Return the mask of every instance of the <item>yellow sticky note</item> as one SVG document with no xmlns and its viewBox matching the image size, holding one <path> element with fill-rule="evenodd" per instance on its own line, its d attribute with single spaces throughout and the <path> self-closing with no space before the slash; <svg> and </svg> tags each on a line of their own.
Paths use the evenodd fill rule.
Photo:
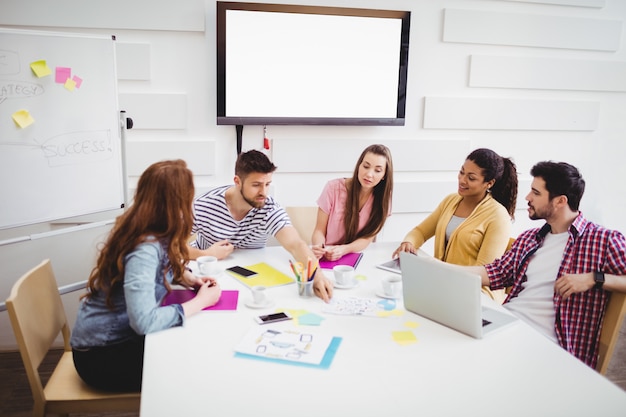
<svg viewBox="0 0 626 417">
<path fill-rule="evenodd" d="M 417 343 L 417 339 L 413 332 L 409 331 L 393 331 L 392 333 L 392 337 L 395 342 L 401 345 L 406 345 L 410 344 Z"/>
<path fill-rule="evenodd" d="M 74 91 L 75 88 L 77 83 L 72 79 L 68 78 L 64 84 L 64 87 L 69 91 Z"/>
<path fill-rule="evenodd" d="M 286 309 L 282 310 L 276 310 L 276 312 L 280 312 L 283 311 L 288 313 L 294 318 L 296 318 L 300 316 L 308 313 L 308 311 L 303 309 L 298 310 L 294 309 Z"/>
<path fill-rule="evenodd" d="M 25 128 L 34 123 L 34 119 L 27 110 L 19 110 L 14 113 L 13 113 L 12 117 L 15 123 L 21 128 Z"/>
<path fill-rule="evenodd" d="M 419 325 L 419 323 L 411 321 L 408 321 L 404 323 L 405 327 L 412 328 L 417 328 Z"/>
<path fill-rule="evenodd" d="M 47 65 L 46 61 L 44 60 L 38 60 L 40 61 L 35 61 L 30 64 L 31 69 L 35 75 L 39 78 L 47 76 L 51 74 L 51 70 Z"/>
<path fill-rule="evenodd" d="M 394 309 L 392 310 L 387 310 L 379 311 L 375 314 L 379 317 L 381 317 L 402 316 L 405 312 L 399 309 Z"/>
</svg>

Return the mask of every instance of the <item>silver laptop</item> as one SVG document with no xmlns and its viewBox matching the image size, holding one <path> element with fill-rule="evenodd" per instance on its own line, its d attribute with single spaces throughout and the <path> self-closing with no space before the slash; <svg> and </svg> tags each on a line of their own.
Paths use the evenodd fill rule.
<svg viewBox="0 0 626 417">
<path fill-rule="evenodd" d="M 433 258 L 424 256 L 415 256 L 405 253 L 400 253 L 403 287 L 403 299 L 405 308 L 410 311 L 475 338 L 481 338 L 485 335 L 517 321 L 516 317 L 481 305 L 481 283 L 480 276 L 467 272 Z"/>
</svg>

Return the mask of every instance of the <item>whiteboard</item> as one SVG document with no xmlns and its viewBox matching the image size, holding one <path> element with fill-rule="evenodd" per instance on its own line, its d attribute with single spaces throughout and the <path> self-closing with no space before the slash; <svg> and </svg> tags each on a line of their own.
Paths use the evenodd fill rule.
<svg viewBox="0 0 626 417">
<path fill-rule="evenodd" d="M 30 31 L 0 28 L 0 229 L 48 221 L 120 208 L 124 203 L 121 124 L 117 98 L 117 82 L 115 70 L 115 39 L 109 36 Z"/>
</svg>

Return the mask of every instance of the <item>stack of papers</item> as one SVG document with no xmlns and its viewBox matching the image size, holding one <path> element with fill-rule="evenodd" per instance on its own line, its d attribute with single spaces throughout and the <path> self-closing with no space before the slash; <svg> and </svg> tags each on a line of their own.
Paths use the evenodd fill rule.
<svg viewBox="0 0 626 417">
<path fill-rule="evenodd" d="M 249 331 L 235 348 L 236 356 L 288 364 L 328 369 L 341 342 L 341 338 L 326 335 L 292 328 L 274 328 L 262 326 L 256 326 Z"/>
<path fill-rule="evenodd" d="M 372 317 L 388 317 L 394 315 L 402 315 L 402 310 L 396 308 L 396 304 L 395 300 L 389 299 L 378 300 L 374 299 L 358 297 L 349 297 L 343 298 L 333 297 L 330 302 L 322 307 L 322 311 L 328 313 L 342 315 L 371 316 Z"/>
</svg>

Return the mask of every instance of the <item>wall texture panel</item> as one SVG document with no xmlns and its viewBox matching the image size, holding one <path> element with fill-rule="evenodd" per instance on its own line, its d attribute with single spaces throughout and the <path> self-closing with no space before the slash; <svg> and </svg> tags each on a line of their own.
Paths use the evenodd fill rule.
<svg viewBox="0 0 626 417">
<path fill-rule="evenodd" d="M 495 56 L 471 55 L 469 86 L 474 87 L 489 87 L 531 89 L 564 90 L 609 91 L 626 91 L 626 61 L 603 61 L 513 56 Z"/>
<path fill-rule="evenodd" d="M 476 129 L 499 130 L 551 130 L 574 131 L 591 131 L 596 129 L 598 123 L 600 103 L 593 101 L 578 101 L 490 98 L 456 97 L 427 97 L 425 100 L 424 129 Z"/>
<path fill-rule="evenodd" d="M 491 12 L 478 10 L 445 9 L 444 27 L 443 38 L 445 42 L 473 43 L 484 44 L 538 47 L 606 51 L 614 51 L 619 50 L 623 23 L 619 20 L 600 19 L 534 14 Z"/>
</svg>

